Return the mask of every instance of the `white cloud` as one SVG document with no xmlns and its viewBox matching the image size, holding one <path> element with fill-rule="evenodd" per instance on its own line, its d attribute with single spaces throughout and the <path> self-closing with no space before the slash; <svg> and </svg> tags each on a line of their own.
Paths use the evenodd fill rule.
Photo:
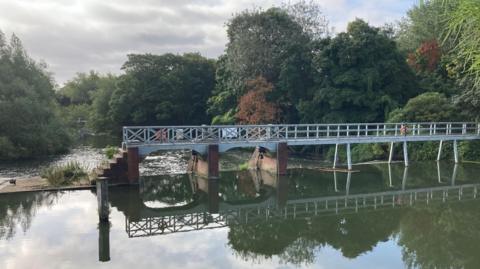
<svg viewBox="0 0 480 269">
<path fill-rule="evenodd" d="M 63 83 L 77 72 L 86 72 L 92 69 L 102 72 L 119 73 L 128 53 L 163 53 L 168 52 L 179 53 L 197 51 L 208 57 L 218 57 L 224 50 L 226 40 L 225 22 L 235 13 L 256 6 L 267 7 L 280 4 L 281 0 L 266 0 L 262 1 L 246 0 L 241 1 L 213 0 L 190 1 L 184 0 L 168 1 L 145 0 L 141 1 L 117 0 L 107 0 L 103 1 L 89 0 L 66 1 L 62 0 L 0 0 L 0 29 L 9 35 L 14 32 L 18 35 L 33 58 L 46 61 L 58 82 Z M 364 18 L 375 26 L 400 18 L 407 8 L 413 4 L 414 0 L 319 0 L 328 18 L 337 31 L 345 30 L 347 22 L 357 17 Z"/>
</svg>

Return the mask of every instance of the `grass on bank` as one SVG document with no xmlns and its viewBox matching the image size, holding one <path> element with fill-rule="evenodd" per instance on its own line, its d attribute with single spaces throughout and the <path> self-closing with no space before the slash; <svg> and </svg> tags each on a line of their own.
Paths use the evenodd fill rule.
<svg viewBox="0 0 480 269">
<path fill-rule="evenodd" d="M 42 178 L 46 178 L 49 184 L 53 186 L 65 186 L 72 185 L 83 180 L 89 180 L 88 172 L 77 162 L 71 162 L 61 165 L 53 165 L 46 168 L 42 170 L 41 175 Z"/>
<path fill-rule="evenodd" d="M 114 156 L 120 152 L 119 148 L 114 146 L 107 146 L 104 150 L 104 152 L 107 158 L 109 159 L 113 159 Z"/>
</svg>

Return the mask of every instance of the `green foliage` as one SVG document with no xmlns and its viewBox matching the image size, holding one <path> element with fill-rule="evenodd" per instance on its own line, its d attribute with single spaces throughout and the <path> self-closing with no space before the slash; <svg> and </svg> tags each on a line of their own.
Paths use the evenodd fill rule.
<svg viewBox="0 0 480 269">
<path fill-rule="evenodd" d="M 302 122 L 381 122 L 389 112 L 403 104 L 410 98 L 417 94 L 417 90 L 414 75 L 397 49 L 394 41 L 390 37 L 390 33 L 375 27 L 371 27 L 364 21 L 358 19 L 349 24 L 347 32 L 339 34 L 335 37 L 316 42 L 313 64 L 315 83 L 309 97 L 298 104 Z"/>
<path fill-rule="evenodd" d="M 54 186 L 58 186 L 71 185 L 80 180 L 84 179 L 88 179 L 88 174 L 81 166 L 78 162 L 70 162 L 64 165 L 56 165 L 50 166 L 44 169 L 41 173 L 41 177 L 47 179 L 50 185 Z"/>
<path fill-rule="evenodd" d="M 119 148 L 115 146 L 107 146 L 104 150 L 105 156 L 109 159 L 113 159 L 114 156 L 120 152 Z"/>
<path fill-rule="evenodd" d="M 58 114 L 58 109 L 55 99 L 52 80 L 45 70 L 44 66 L 37 63 L 28 56 L 17 37 L 13 35 L 8 45 L 2 31 L 0 34 L 0 141 L 2 148 L 0 152 L 0 160 L 27 158 L 56 153 L 65 151 L 71 141 Z"/>
<path fill-rule="evenodd" d="M 356 162 L 370 161 L 375 160 L 383 160 L 388 157 L 388 152 L 387 150 L 388 146 L 380 144 L 357 144 L 359 145 L 355 145 L 352 149 L 352 160 Z"/>
<path fill-rule="evenodd" d="M 304 27 L 296 22 L 295 18 L 284 9 L 276 8 L 271 8 L 265 11 L 259 10 L 245 11 L 235 16 L 227 25 L 228 42 L 225 55 L 220 57 L 216 77 L 217 84 L 214 95 L 209 99 L 209 112 L 221 115 L 236 107 L 238 99 L 245 93 L 245 82 L 262 75 L 268 82 L 273 84 L 275 90 L 269 95 L 273 100 L 280 104 L 282 112 L 282 121 L 295 121 L 296 115 L 295 103 L 305 94 L 307 88 L 311 86 L 310 71 L 311 52 L 309 45 L 311 38 L 308 33 L 304 32 Z"/>
<path fill-rule="evenodd" d="M 447 99 L 444 95 L 436 92 L 427 92 L 410 99 L 404 107 L 394 110 L 389 116 L 389 122 L 428 122 L 455 121 L 459 117 L 454 106 L 451 101 Z"/>
<path fill-rule="evenodd" d="M 88 74 L 82 73 L 78 73 L 74 78 L 69 81 L 61 88 L 57 94 L 61 104 L 64 105 L 75 104 L 73 105 L 86 104 L 91 104 L 92 102 L 94 92 L 98 89 L 98 83 L 100 79 L 100 75 L 93 71 Z"/>
<path fill-rule="evenodd" d="M 211 122 L 206 113 L 206 102 L 214 87 L 215 62 L 207 59 L 198 54 L 189 53 L 181 56 L 172 54 L 157 55 L 145 54 L 141 55 L 137 54 L 128 55 L 128 61 L 122 66 L 126 73 L 120 77 L 108 103 L 108 112 L 102 120 L 112 125 L 120 126 L 125 125 L 168 125 L 205 124 Z M 96 105 L 96 109 L 105 110 L 100 103 Z"/>
</svg>

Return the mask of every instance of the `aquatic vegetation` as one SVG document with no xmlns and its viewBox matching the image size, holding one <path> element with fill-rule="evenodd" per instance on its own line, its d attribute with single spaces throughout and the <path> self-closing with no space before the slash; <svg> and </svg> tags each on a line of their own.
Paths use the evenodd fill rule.
<svg viewBox="0 0 480 269">
<path fill-rule="evenodd" d="M 83 179 L 88 180 L 88 174 L 86 170 L 81 166 L 79 162 L 70 162 L 63 165 L 53 165 L 46 168 L 41 172 L 41 177 L 46 178 L 49 184 L 54 186 L 71 185 Z"/>
</svg>

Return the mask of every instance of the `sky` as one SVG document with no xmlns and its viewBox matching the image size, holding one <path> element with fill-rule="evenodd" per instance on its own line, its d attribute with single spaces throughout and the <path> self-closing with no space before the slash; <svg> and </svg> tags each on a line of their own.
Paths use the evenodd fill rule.
<svg viewBox="0 0 480 269">
<path fill-rule="evenodd" d="M 294 3 L 296 0 L 264 0 L 260 1 L 248 0 L 90 0 L 0 0 L 0 30 L 8 36 L 14 33 L 21 39 L 30 56 L 35 59 L 46 63 L 56 82 L 60 85 L 74 77 L 76 73 L 94 70 L 103 73 L 121 73 L 120 68 L 126 60 L 126 55 L 132 53 L 149 53 L 160 54 L 170 52 L 174 53 L 199 52 L 206 57 L 215 58 L 223 53 L 227 40 L 225 23 L 236 13 L 248 8 L 257 7 L 268 8 L 286 2 Z M 336 32 L 344 31 L 348 22 L 360 17 L 375 26 L 399 20 L 417 0 L 315 0 L 322 8 L 326 17 Z"/>
</svg>

